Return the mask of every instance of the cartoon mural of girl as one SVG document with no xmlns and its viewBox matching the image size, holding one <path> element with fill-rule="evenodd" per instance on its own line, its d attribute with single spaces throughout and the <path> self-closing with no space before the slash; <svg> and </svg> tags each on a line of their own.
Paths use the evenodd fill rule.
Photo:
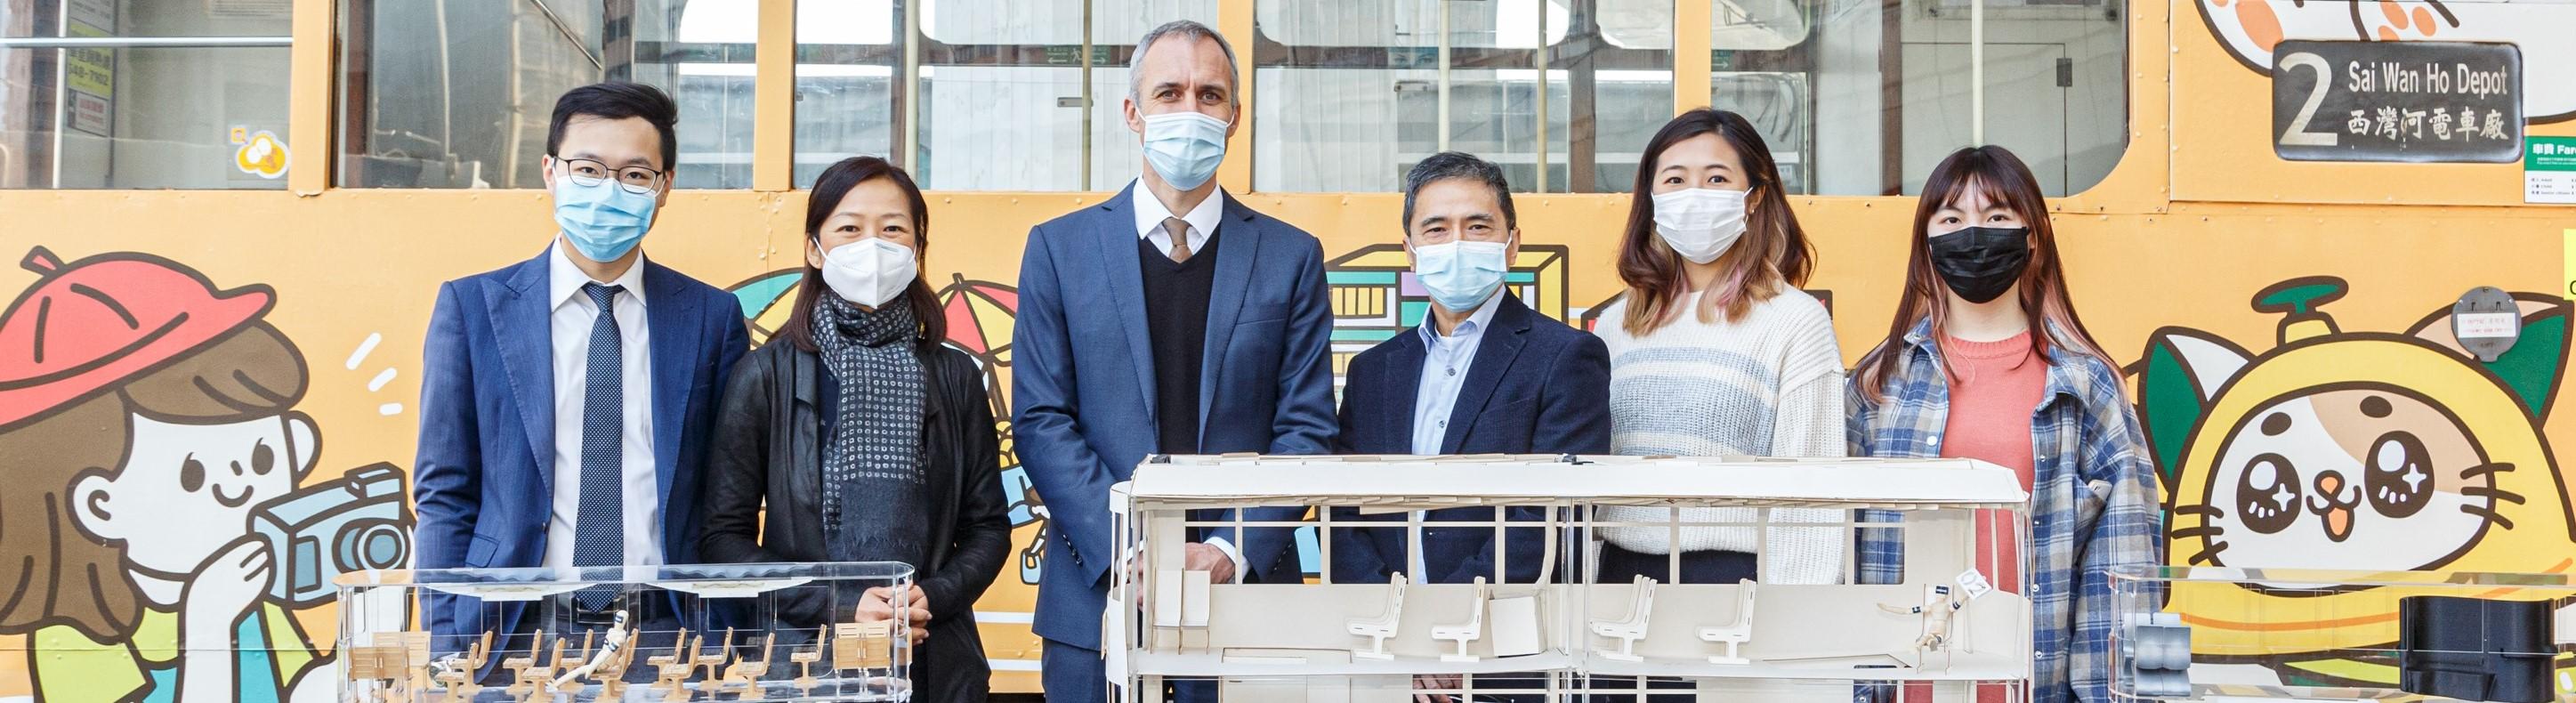
<svg viewBox="0 0 2576 703">
<path fill-rule="evenodd" d="M 66 265 L 39 247 L 23 263 L 44 277 L 0 315 L 0 456 L 8 457 L 7 489 L 0 489 L 0 562 L 10 566 L 0 584 L 0 633 L 28 635 L 31 684 L 40 703 L 255 703 L 330 700 L 335 678 L 285 606 L 269 595 L 281 561 L 253 531 L 252 515 L 269 500 L 291 493 L 316 464 L 317 434 L 312 419 L 292 409 L 305 393 L 309 374 L 295 346 L 263 318 L 275 300 L 266 285 L 218 291 L 199 273 L 165 259 L 134 253 L 105 254 Z"/>
</svg>

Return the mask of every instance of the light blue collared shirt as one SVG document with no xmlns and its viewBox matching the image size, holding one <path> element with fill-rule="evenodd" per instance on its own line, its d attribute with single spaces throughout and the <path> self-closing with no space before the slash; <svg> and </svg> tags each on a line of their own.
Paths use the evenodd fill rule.
<svg viewBox="0 0 2576 703">
<path fill-rule="evenodd" d="M 1504 295 L 1499 289 L 1445 337 L 1435 330 L 1436 321 L 1427 315 L 1417 329 L 1427 350 L 1417 391 L 1411 452 L 1418 455 L 1440 455 L 1454 406 L 1466 380 L 1482 338 Z M 1408 572 L 1418 578 L 1427 573 L 1422 554 L 1424 511 L 1413 511 L 1409 529 Z"/>
<path fill-rule="evenodd" d="M 1454 407 L 1486 330 L 1504 295 L 1499 289 L 1446 336 L 1438 334 L 1434 320 L 1426 316 L 1418 330 L 1426 349 L 1415 405 L 1411 453 L 1422 455 L 1440 454 Z"/>
</svg>

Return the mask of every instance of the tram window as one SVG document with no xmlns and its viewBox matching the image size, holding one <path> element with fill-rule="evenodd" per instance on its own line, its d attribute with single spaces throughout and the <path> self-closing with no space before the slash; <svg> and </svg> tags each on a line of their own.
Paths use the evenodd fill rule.
<svg viewBox="0 0 2576 703">
<path fill-rule="evenodd" d="M 1495 0 L 1487 3 L 1426 0 L 1319 0 L 1257 4 L 1255 184 L 1260 191 L 1386 191 L 1398 189 L 1403 173 L 1421 159 L 1444 149 L 1466 151 L 1499 164 L 1516 191 L 1625 192 L 1633 183 L 1639 149 L 1671 111 L 1670 33 L 1671 2 L 1659 0 Z M 1448 46 L 1445 102 L 1440 51 Z"/>
<path fill-rule="evenodd" d="M 1890 3 L 1884 0 L 1715 0 L 1712 9 L 1712 105 L 1743 113 L 1761 129 L 1780 163 L 1784 179 L 1799 192 L 1842 195 L 1918 193 L 1931 167 L 1952 150 L 1974 143 L 1975 79 L 1983 74 L 1984 141 L 2007 146 L 2028 162 L 2051 196 L 2081 191 L 2105 178 L 2125 149 L 2127 129 L 2125 4 L 2119 0 L 1985 0 L 1983 66 L 1973 65 L 1971 0 Z"/>
<path fill-rule="evenodd" d="M 797 5 L 795 84 L 794 180 L 798 187 L 810 186 L 830 164 L 852 155 L 889 156 L 896 124 L 894 88 L 901 61 L 901 45 L 896 42 L 903 3 L 896 0 L 798 0 Z"/>
<path fill-rule="evenodd" d="M 285 164 L 280 145 L 287 133 L 290 13 L 288 3 L 256 0 L 15 0 L 0 3 L 0 189 L 282 189 Z"/>
<path fill-rule="evenodd" d="M 883 126 L 858 135 L 843 117 L 829 124 L 800 121 L 797 139 L 797 182 L 808 186 L 822 166 L 848 154 L 891 152 L 911 118 L 914 153 L 898 159 L 930 190 L 1114 191 L 1136 175 L 1142 161 L 1138 138 L 1124 123 L 1122 103 L 1129 88 L 1127 65 L 1136 40 L 1158 24 L 1179 18 L 1216 25 L 1216 0 L 919 0 L 919 100 L 909 106 L 889 88 L 825 105 L 841 114 L 883 109 Z M 811 50 L 799 50 L 800 116 L 818 107 L 808 79 L 810 70 L 858 68 L 845 63 L 826 67 Z M 888 87 L 902 63 L 893 59 L 867 68 L 885 74 Z M 1086 42 L 1091 47 L 1088 68 L 1083 63 Z"/>
<path fill-rule="evenodd" d="M 758 0 L 632 0 L 617 3 L 527 2 L 520 0 L 341 0 L 342 20 L 338 182 L 343 187 L 432 188 L 542 188 L 541 163 L 554 99 L 571 88 L 603 80 L 627 80 L 656 85 L 672 95 L 680 110 L 674 187 L 694 189 L 746 188 L 750 186 L 754 66 Z"/>
</svg>

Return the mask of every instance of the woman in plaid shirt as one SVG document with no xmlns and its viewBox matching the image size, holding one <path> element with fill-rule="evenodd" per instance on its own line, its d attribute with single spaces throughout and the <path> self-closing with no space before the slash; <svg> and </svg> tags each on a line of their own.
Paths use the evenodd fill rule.
<svg viewBox="0 0 2576 703">
<path fill-rule="evenodd" d="M 2069 300 L 2042 192 L 2025 164 L 2000 146 L 1958 150 L 1936 166 L 1920 197 L 1912 231 L 1905 293 L 1886 339 L 1862 359 L 1849 380 L 1847 434 L 1851 456 L 1974 458 L 2014 469 L 2032 494 L 2029 554 L 2023 556 L 2007 513 L 1979 516 L 1976 567 L 2002 589 L 2025 592 L 2033 604 L 2034 679 L 2028 700 L 2044 703 L 2107 701 L 2112 657 L 2107 640 L 2114 621 L 2108 572 L 2117 567 L 2160 563 L 2161 530 L 2151 464 L 2116 365 L 2086 331 Z M 1862 583 L 1897 583 L 1901 578 L 1901 544 L 1886 530 L 1865 530 L 1859 545 Z M 1980 690 L 1980 701 L 2013 700 L 2006 690 Z M 1895 522 L 1894 513 L 1865 511 L 1865 522 Z M 1885 687 L 1863 688 L 1877 698 L 1892 692 Z"/>
</svg>

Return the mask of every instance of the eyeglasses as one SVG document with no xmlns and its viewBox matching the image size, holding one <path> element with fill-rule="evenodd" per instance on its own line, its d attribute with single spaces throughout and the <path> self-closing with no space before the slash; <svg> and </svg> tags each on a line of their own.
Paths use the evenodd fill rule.
<svg viewBox="0 0 2576 703">
<path fill-rule="evenodd" d="M 602 162 L 590 159 L 558 159 L 562 169 L 561 174 L 570 178 L 574 183 L 586 187 L 593 187 L 613 178 L 622 189 L 633 194 L 651 194 L 655 192 L 663 176 L 662 172 L 647 167 L 633 166 L 613 169 Z"/>
</svg>

